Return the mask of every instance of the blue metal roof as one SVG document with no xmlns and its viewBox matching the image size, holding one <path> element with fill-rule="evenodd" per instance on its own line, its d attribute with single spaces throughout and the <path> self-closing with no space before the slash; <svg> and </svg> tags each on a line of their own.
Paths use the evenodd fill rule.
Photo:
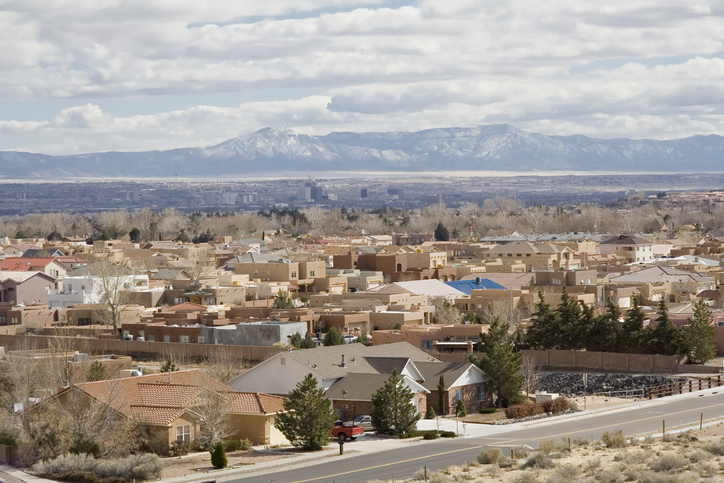
<svg viewBox="0 0 724 483">
<path fill-rule="evenodd" d="M 487 278 L 478 278 L 473 280 L 464 280 L 445 282 L 448 285 L 470 296 L 471 290 L 486 289 L 507 289 L 507 288 Z"/>
</svg>

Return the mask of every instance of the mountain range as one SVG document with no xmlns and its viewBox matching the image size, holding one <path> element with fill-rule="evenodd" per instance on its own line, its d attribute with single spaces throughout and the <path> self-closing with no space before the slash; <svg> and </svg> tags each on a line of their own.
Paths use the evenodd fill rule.
<svg viewBox="0 0 724 483">
<path fill-rule="evenodd" d="M 484 126 L 442 128 L 413 132 L 388 132 L 368 133 L 336 132 L 321 136 L 298 134 L 289 129 L 266 128 L 209 147 L 137 152 L 111 152 L 57 156 L 11 151 L 0 151 L 0 177 L 14 179 L 38 179 L 84 177 L 122 177 L 139 178 L 240 176 L 245 174 L 266 175 L 288 172 L 321 173 L 326 172 L 435 171 L 514 171 L 523 174 L 544 171 L 576 171 L 657 173 L 676 172 L 714 172 L 724 170 L 724 137 L 716 135 L 696 136 L 672 140 L 597 139 L 581 135 L 551 136 L 523 131 L 509 125 L 488 125 Z"/>
</svg>

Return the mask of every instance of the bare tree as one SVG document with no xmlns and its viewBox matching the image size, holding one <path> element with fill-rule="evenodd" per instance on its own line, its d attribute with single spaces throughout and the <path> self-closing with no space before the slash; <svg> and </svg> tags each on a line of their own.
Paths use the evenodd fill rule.
<svg viewBox="0 0 724 483">
<path fill-rule="evenodd" d="M 251 366 L 245 363 L 242 356 L 235 353 L 231 347 L 225 346 L 210 346 L 209 349 L 208 361 L 201 365 L 201 370 L 214 379 L 225 383 L 243 372 Z"/>
<path fill-rule="evenodd" d="M 96 311 L 96 316 L 102 323 L 113 326 L 116 330 L 129 318 L 128 308 L 137 303 L 137 295 L 133 288 L 134 281 L 133 272 L 129 267 L 116 263 L 102 256 L 90 265 L 90 270 L 94 278 L 94 292 L 97 292 L 97 301 L 106 306 L 107 310 L 100 309 Z"/>
<path fill-rule="evenodd" d="M 216 443 L 231 436 L 234 432 L 234 427 L 231 423 L 228 413 L 229 398 L 233 397 L 233 394 L 218 393 L 203 388 L 202 391 L 193 407 L 193 411 L 199 416 L 200 422 L 199 431 L 196 436 L 196 442 L 202 447 L 209 449 L 213 447 Z"/>
<path fill-rule="evenodd" d="M 198 248 L 188 249 L 186 257 L 188 264 L 188 268 L 186 269 L 193 281 L 198 281 L 209 276 L 215 269 L 215 258 L 213 252 L 208 249 Z"/>
<path fill-rule="evenodd" d="M 521 372 L 523 376 L 523 387 L 526 392 L 526 401 L 530 398 L 530 394 L 536 392 L 540 385 L 542 378 L 540 367 L 535 364 L 533 357 L 529 356 L 524 356 L 521 366 Z"/>
</svg>

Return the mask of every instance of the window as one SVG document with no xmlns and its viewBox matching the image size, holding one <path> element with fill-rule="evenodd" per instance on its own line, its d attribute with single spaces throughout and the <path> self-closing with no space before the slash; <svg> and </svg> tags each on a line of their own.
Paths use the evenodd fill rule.
<svg viewBox="0 0 724 483">
<path fill-rule="evenodd" d="M 163 337 L 163 341 L 166 342 L 170 342 L 170 336 L 168 335 L 164 335 Z"/>
<path fill-rule="evenodd" d="M 530 258 L 531 256 L 530 252 L 529 254 L 528 252 L 526 255 L 527 258 Z"/>
<path fill-rule="evenodd" d="M 457 404 L 458 401 L 463 399 L 463 389 L 456 389 L 455 394 L 455 403 Z"/>
<path fill-rule="evenodd" d="M 478 400 L 480 402 L 485 401 L 486 397 L 485 391 L 485 387 L 481 385 L 482 386 L 478 386 L 477 390 Z"/>
<path fill-rule="evenodd" d="M 197 338 L 197 342 L 200 343 L 205 343 L 205 339 L 204 336 L 198 336 Z"/>
<path fill-rule="evenodd" d="M 291 274 L 291 278 L 295 278 L 297 277 L 297 273 L 296 271 L 292 271 Z"/>
<path fill-rule="evenodd" d="M 519 253 L 515 255 L 519 258 L 523 256 Z"/>
<path fill-rule="evenodd" d="M 0 316 L 0 325 L 6 325 L 7 323 L 7 317 L 4 316 Z"/>
<path fill-rule="evenodd" d="M 315 277 L 315 270 L 310 270 L 309 273 L 310 278 L 313 277 Z"/>
<path fill-rule="evenodd" d="M 179 443 L 190 442 L 190 425 L 184 425 L 176 427 L 176 442 Z"/>
<path fill-rule="evenodd" d="M 18 323 L 18 318 L 16 317 L 12 317 L 11 320 L 11 325 L 17 325 Z"/>
<path fill-rule="evenodd" d="M 155 335 L 153 335 L 149 334 L 147 338 L 147 341 L 151 342 L 155 342 Z"/>
<path fill-rule="evenodd" d="M 426 349 L 431 350 L 433 347 L 432 341 L 430 340 L 423 340 L 422 343 L 422 349 Z"/>
<path fill-rule="evenodd" d="M 188 343 L 189 341 L 189 336 L 187 335 L 180 335 L 179 338 L 179 342 L 182 343 Z"/>
</svg>

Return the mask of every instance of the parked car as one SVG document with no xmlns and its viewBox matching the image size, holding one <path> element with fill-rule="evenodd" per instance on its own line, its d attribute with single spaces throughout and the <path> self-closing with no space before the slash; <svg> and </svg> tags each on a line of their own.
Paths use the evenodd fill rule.
<svg viewBox="0 0 724 483">
<path fill-rule="evenodd" d="M 371 420 L 371 416 L 367 415 L 359 415 L 352 421 L 348 421 L 344 423 L 344 426 L 360 426 L 367 430 L 373 430 L 373 428 Z"/>
<path fill-rule="evenodd" d="M 352 343 L 357 342 L 357 337 L 353 335 L 344 335 L 345 344 L 346 343 Z"/>
<path fill-rule="evenodd" d="M 359 426 L 348 426 L 342 425 L 340 426 L 334 426 L 332 430 L 332 436 L 342 442 L 348 439 L 353 441 L 359 436 L 363 435 L 365 431 L 363 427 Z"/>
</svg>

